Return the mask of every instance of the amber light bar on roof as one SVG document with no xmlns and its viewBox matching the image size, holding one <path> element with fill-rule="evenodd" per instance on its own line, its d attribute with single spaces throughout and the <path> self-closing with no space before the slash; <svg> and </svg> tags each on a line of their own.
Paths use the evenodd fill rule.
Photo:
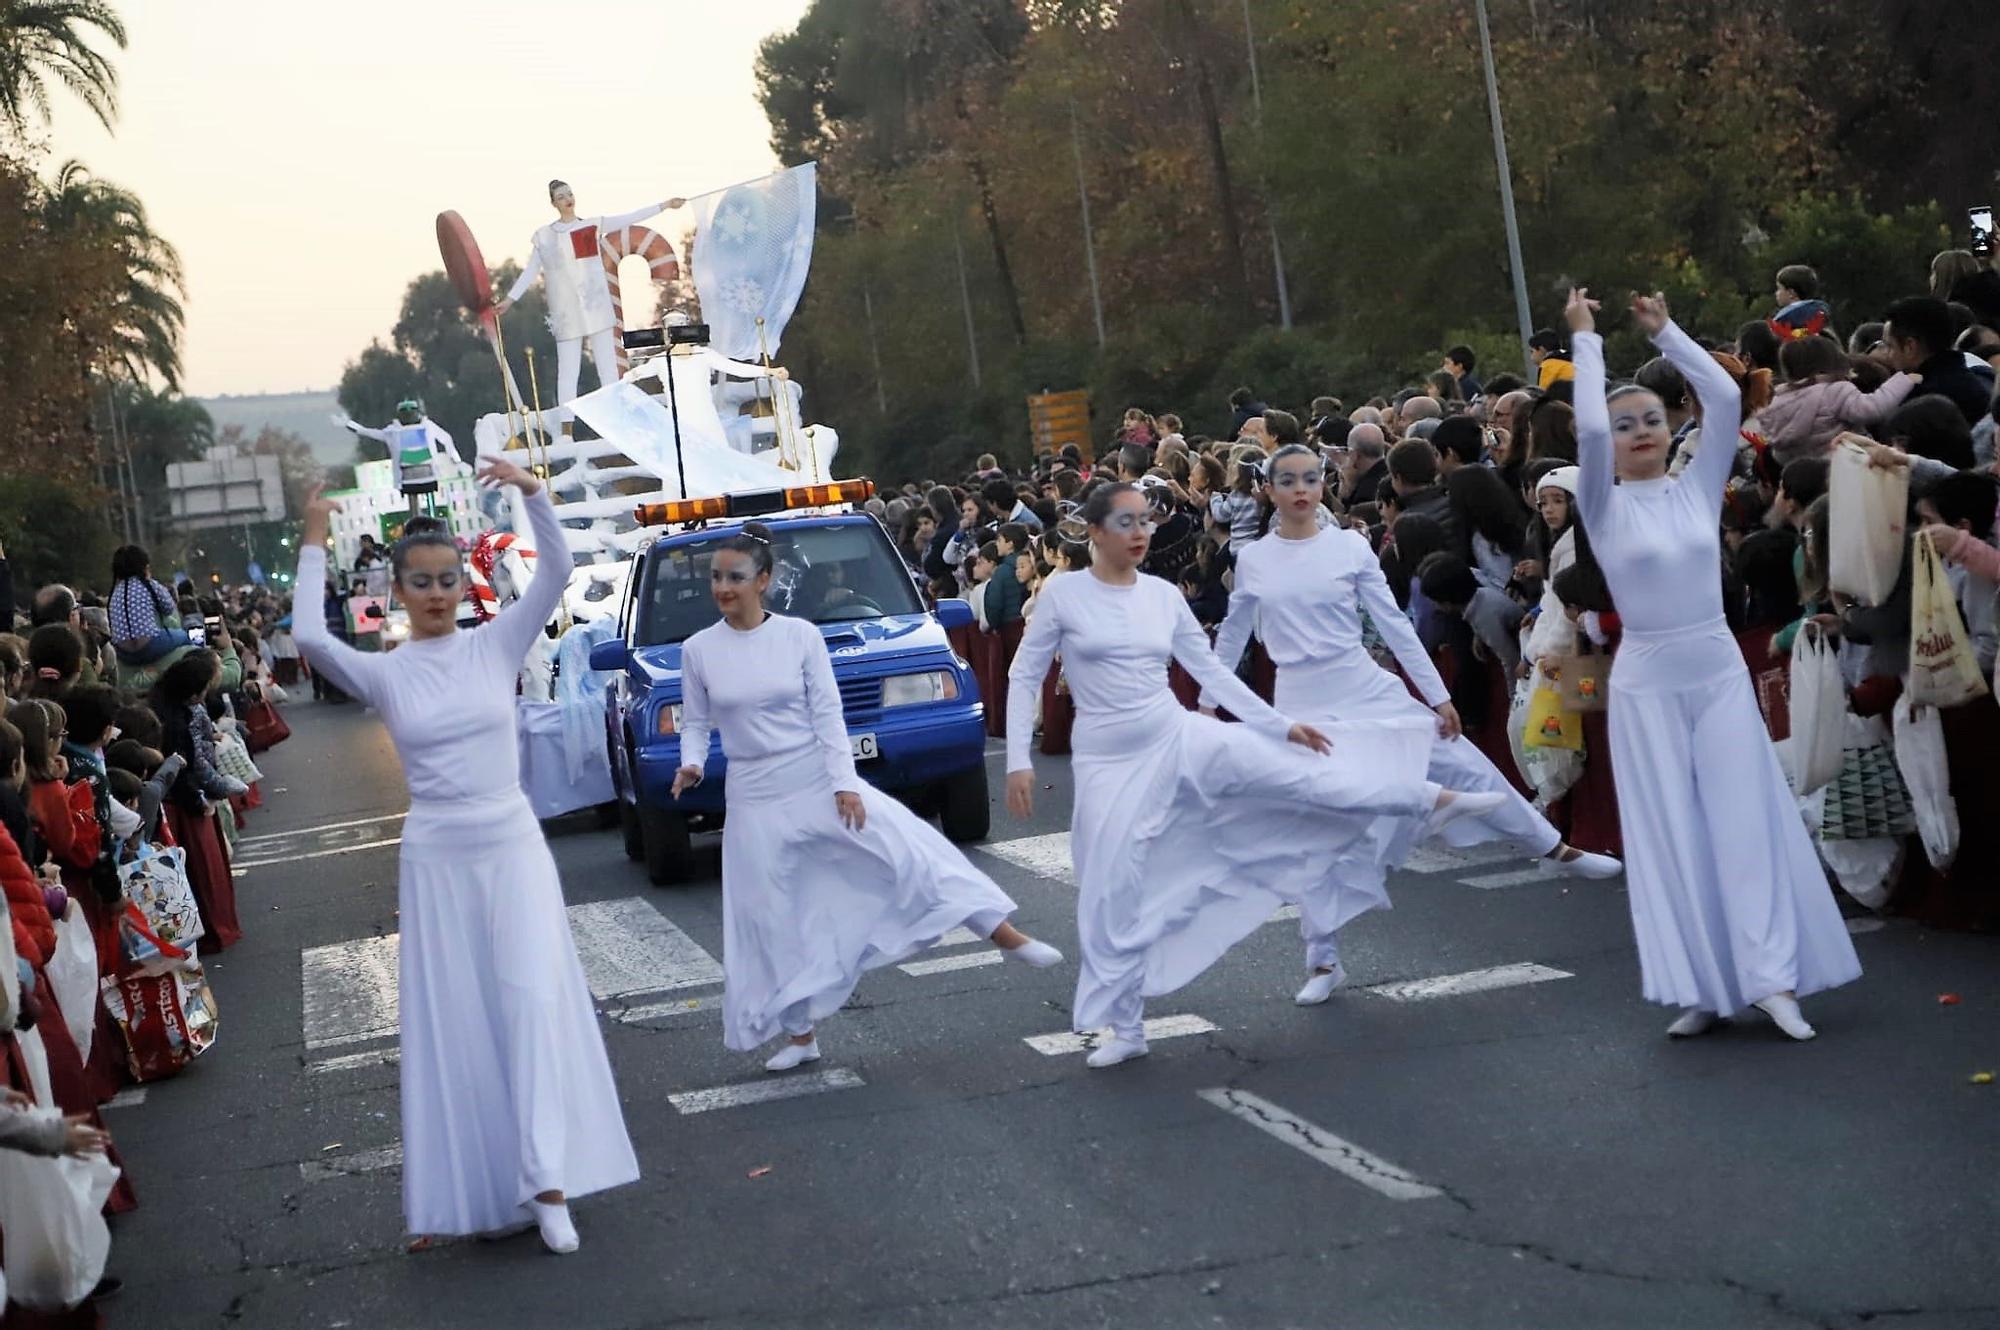
<svg viewBox="0 0 2000 1330">
<path fill-rule="evenodd" d="M 666 525 L 724 518 L 746 518 L 804 508 L 863 502 L 874 494 L 875 488 L 871 480 L 857 479 L 847 481 L 739 494 L 645 504 L 635 509 L 635 520 L 643 526 Z"/>
</svg>

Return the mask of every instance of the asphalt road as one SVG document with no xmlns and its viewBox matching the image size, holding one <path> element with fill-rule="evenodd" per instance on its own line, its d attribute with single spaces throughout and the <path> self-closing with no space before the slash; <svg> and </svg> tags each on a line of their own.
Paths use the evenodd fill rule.
<svg viewBox="0 0 2000 1330">
<path fill-rule="evenodd" d="M 781 1079 L 719 1041 L 720 898 L 712 850 L 699 886 L 652 889 L 610 831 L 566 826 L 552 835 L 644 1180 L 576 1205 L 582 1252 L 558 1261 L 528 1237 L 407 1252 L 400 1221 L 393 989 L 398 816 L 407 802 L 387 736 L 361 708 L 295 705 L 293 741 L 265 757 L 268 799 L 238 853 L 245 941 L 210 966 L 223 1017 L 219 1044 L 186 1074 L 107 1112 L 143 1202 L 114 1226 L 113 1268 L 128 1288 L 106 1311 L 115 1327 L 899 1327 L 1624 1327 L 1986 1329 L 2000 1322 L 2000 1085 L 1971 1085 L 1973 1071 L 2000 1068 L 2000 964 L 1995 941 L 1890 923 L 1857 936 L 1867 976 L 1807 1005 L 1821 1038 L 1794 1046 L 1760 1018 L 1688 1044 L 1662 1037 L 1671 1013 L 1642 1003 L 1622 889 L 1538 877 L 1517 859 L 1466 863 L 1431 854 L 1391 884 L 1396 905 L 1344 934 L 1351 986 L 1317 1010 L 1291 1005 L 1303 968 L 1294 925 L 1276 920 L 1151 1015 L 1175 1020 L 1148 1059 L 1106 1072 L 1028 1041 L 1065 1032 L 1074 971 L 976 963 L 987 948 L 967 941 L 872 975 L 821 1035 L 825 1062 Z M 1036 821 L 1006 819 L 974 857 L 1019 901 L 1025 929 L 1073 950 L 1073 891 L 1066 874 L 1067 764 L 1045 758 Z"/>
</svg>

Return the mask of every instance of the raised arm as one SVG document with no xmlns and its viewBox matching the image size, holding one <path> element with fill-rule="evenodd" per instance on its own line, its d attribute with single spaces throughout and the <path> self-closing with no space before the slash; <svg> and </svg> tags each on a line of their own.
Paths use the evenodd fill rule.
<svg viewBox="0 0 2000 1330">
<path fill-rule="evenodd" d="M 521 489 L 537 556 L 535 574 L 524 593 L 497 616 L 493 623 L 481 630 L 495 635 L 496 646 L 509 661 L 516 663 L 525 657 L 537 634 L 541 633 L 561 601 L 574 569 L 564 530 L 544 484 L 503 459 L 486 458 L 486 474 Z"/>
<path fill-rule="evenodd" d="M 1653 345 L 1683 374 L 1701 407 L 1701 443 L 1682 480 L 1692 479 L 1715 504 L 1719 505 L 1737 456 L 1742 420 L 1742 393 L 1734 380 L 1715 358 L 1669 319 L 1652 336 Z"/>
<path fill-rule="evenodd" d="M 1032 771 L 1030 752 L 1036 707 L 1046 675 L 1062 643 L 1062 577 L 1049 582 L 1038 602 L 1036 613 L 1029 621 L 1008 672 L 1009 683 L 1006 720 L 1007 772 Z"/>
<path fill-rule="evenodd" d="M 1173 615 L 1172 656 L 1202 687 L 1204 696 L 1212 696 L 1242 722 L 1254 729 L 1281 740 L 1285 739 L 1292 728 L 1292 722 L 1270 707 L 1217 658 L 1207 636 L 1184 601 L 1175 593 L 1166 609 Z"/>
<path fill-rule="evenodd" d="M 1257 594 L 1253 559 L 1244 556 L 1238 560 L 1227 613 L 1217 632 L 1212 651 L 1217 660 L 1233 674 L 1250 642 L 1257 620 Z M 1198 700 L 1201 707 L 1212 708 L 1217 705 L 1215 697 L 1204 687 Z"/>
<path fill-rule="evenodd" d="M 861 793 L 863 785 L 854 768 L 851 743 L 846 725 L 842 703 L 826 645 L 817 628 L 800 619 L 806 631 L 800 634 L 803 678 L 813 731 L 836 792 Z"/>
<path fill-rule="evenodd" d="M 677 200 L 667 200 L 646 205 L 631 211 L 601 218 L 601 225 L 604 231 L 614 231 L 647 220 L 674 206 Z"/>
<path fill-rule="evenodd" d="M 367 427 L 351 420 L 344 422 L 346 428 L 359 437 L 365 438 L 382 444 L 386 447 L 389 443 L 389 437 L 387 429 Z"/>
<path fill-rule="evenodd" d="M 1399 607 L 1379 566 L 1370 554 L 1357 558 L 1357 590 L 1360 603 L 1409 679 L 1417 688 L 1424 701 L 1434 709 L 1450 701 L 1450 694 L 1406 613 Z"/>
<path fill-rule="evenodd" d="M 314 528 L 313 503 L 325 504 L 315 495 L 308 505 L 294 595 L 293 633 L 296 644 L 312 668 L 332 679 L 344 691 L 373 704 L 376 682 L 387 656 L 375 653 L 363 653 L 335 637 L 326 627 L 322 605 L 316 602 L 323 596 L 327 569 L 325 512 L 320 515 L 318 532 Z"/>
<path fill-rule="evenodd" d="M 1616 457 L 1611 436 L 1602 341 L 1594 326 L 1595 302 L 1589 298 L 1587 289 L 1572 289 L 1566 313 L 1571 331 L 1572 360 L 1575 367 L 1573 398 L 1579 455 L 1578 503 L 1587 521 L 1597 521 L 1609 510 L 1616 481 Z"/>
</svg>

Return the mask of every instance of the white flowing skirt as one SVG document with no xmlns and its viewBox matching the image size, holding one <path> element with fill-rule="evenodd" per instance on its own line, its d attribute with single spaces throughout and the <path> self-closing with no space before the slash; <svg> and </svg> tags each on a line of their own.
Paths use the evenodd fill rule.
<svg viewBox="0 0 2000 1330">
<path fill-rule="evenodd" d="M 1861 974 L 1858 958 L 1764 727 L 1740 652 L 1722 621 L 1671 634 L 1625 633 L 1611 677 L 1609 728 L 1634 927 L 1647 1000 L 1730 1015 L 1763 998 L 1789 989 L 1800 996 L 1850 982 Z"/>
<path fill-rule="evenodd" d="M 730 761 L 723 846 L 725 952 L 724 1041 L 729 1048 L 746 1052 L 782 1034 L 805 1034 L 843 1005 L 865 972 L 905 959 L 962 925 L 987 938 L 1015 911 L 1015 903 L 938 831 L 892 796 L 869 787 L 860 792 L 867 815 L 863 830 L 852 831 L 837 816 L 834 789 L 816 750 L 750 761 Z"/>
<path fill-rule="evenodd" d="M 1180 708 L 1163 690 L 1160 705 L 1124 716 L 1080 716 L 1074 736 L 1072 850 L 1079 883 L 1078 926 L 1082 957 L 1072 1020 L 1075 1030 L 1137 1026 L 1145 998 L 1170 993 L 1196 978 L 1284 903 L 1296 904 L 1315 930 L 1332 931 L 1366 911 L 1389 904 L 1379 879 L 1330 884 L 1339 866 L 1369 843 L 1380 816 L 1423 817 L 1435 802 L 1437 790 L 1423 781 L 1420 767 L 1396 779 L 1397 755 L 1411 746 L 1377 726 L 1342 726 L 1329 757 Z"/>
<path fill-rule="evenodd" d="M 436 1235 L 485 1232 L 528 1219 L 527 1201 L 543 1191 L 558 1190 L 573 1198 L 638 1180 L 639 1170 L 629 1142 L 588 986 L 573 943 L 556 867 L 525 798 L 517 791 L 499 799 L 411 809 L 401 850 L 400 919 L 401 1084 L 404 1208 L 410 1233 Z"/>
</svg>

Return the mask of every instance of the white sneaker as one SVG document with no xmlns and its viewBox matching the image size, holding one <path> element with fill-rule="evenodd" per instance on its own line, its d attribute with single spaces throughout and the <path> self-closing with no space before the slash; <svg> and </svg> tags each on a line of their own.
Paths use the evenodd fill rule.
<svg viewBox="0 0 2000 1330">
<path fill-rule="evenodd" d="M 570 1254 L 578 1250 L 580 1243 L 566 1203 L 547 1204 L 537 1201 L 531 1203 L 544 1246 L 553 1254 Z"/>
<path fill-rule="evenodd" d="M 1087 1066 L 1094 1069 L 1106 1068 L 1148 1055 L 1149 1048 L 1142 1036 L 1129 1037 L 1115 1035 L 1087 1055 Z"/>
<path fill-rule="evenodd" d="M 1048 944 L 1031 938 L 1019 946 L 1012 948 L 1001 948 L 1002 954 L 1006 959 L 1023 963 L 1036 968 L 1050 968 L 1062 963 L 1065 957 L 1059 950 Z"/>
<path fill-rule="evenodd" d="M 1670 1038 L 1678 1039 L 1695 1037 L 1707 1033 L 1717 1025 L 1720 1019 L 1716 1013 L 1695 1008 L 1689 1008 L 1667 1028 L 1667 1033 Z"/>
<path fill-rule="evenodd" d="M 1503 806 L 1509 795 L 1497 792 L 1483 792 L 1475 793 L 1459 791 L 1449 803 L 1433 810 L 1424 823 L 1423 833 L 1426 837 L 1434 835 L 1461 818 L 1483 816 Z"/>
<path fill-rule="evenodd" d="M 788 1043 L 765 1063 L 765 1069 L 769 1072 L 781 1072 L 790 1070 L 802 1064 L 820 1060 L 821 1055 L 815 1039 L 803 1045 Z"/>
<path fill-rule="evenodd" d="M 1295 995 L 1294 1002 L 1300 1006 L 1310 1006 L 1322 1004 L 1329 1000 L 1334 990 L 1344 983 L 1347 977 L 1343 964 L 1336 963 L 1330 971 L 1325 973 L 1315 972 L 1308 981 Z"/>
<path fill-rule="evenodd" d="M 1624 870 L 1622 863 L 1614 857 L 1590 852 L 1579 852 L 1574 859 L 1552 859 L 1547 860 L 1559 874 L 1593 880 L 1606 880 L 1618 877 Z"/>
<path fill-rule="evenodd" d="M 1795 997 L 1777 993 L 1753 1004 L 1767 1014 L 1782 1031 L 1794 1040 L 1803 1041 L 1814 1039 L 1816 1031 L 1804 1018 Z"/>
</svg>

